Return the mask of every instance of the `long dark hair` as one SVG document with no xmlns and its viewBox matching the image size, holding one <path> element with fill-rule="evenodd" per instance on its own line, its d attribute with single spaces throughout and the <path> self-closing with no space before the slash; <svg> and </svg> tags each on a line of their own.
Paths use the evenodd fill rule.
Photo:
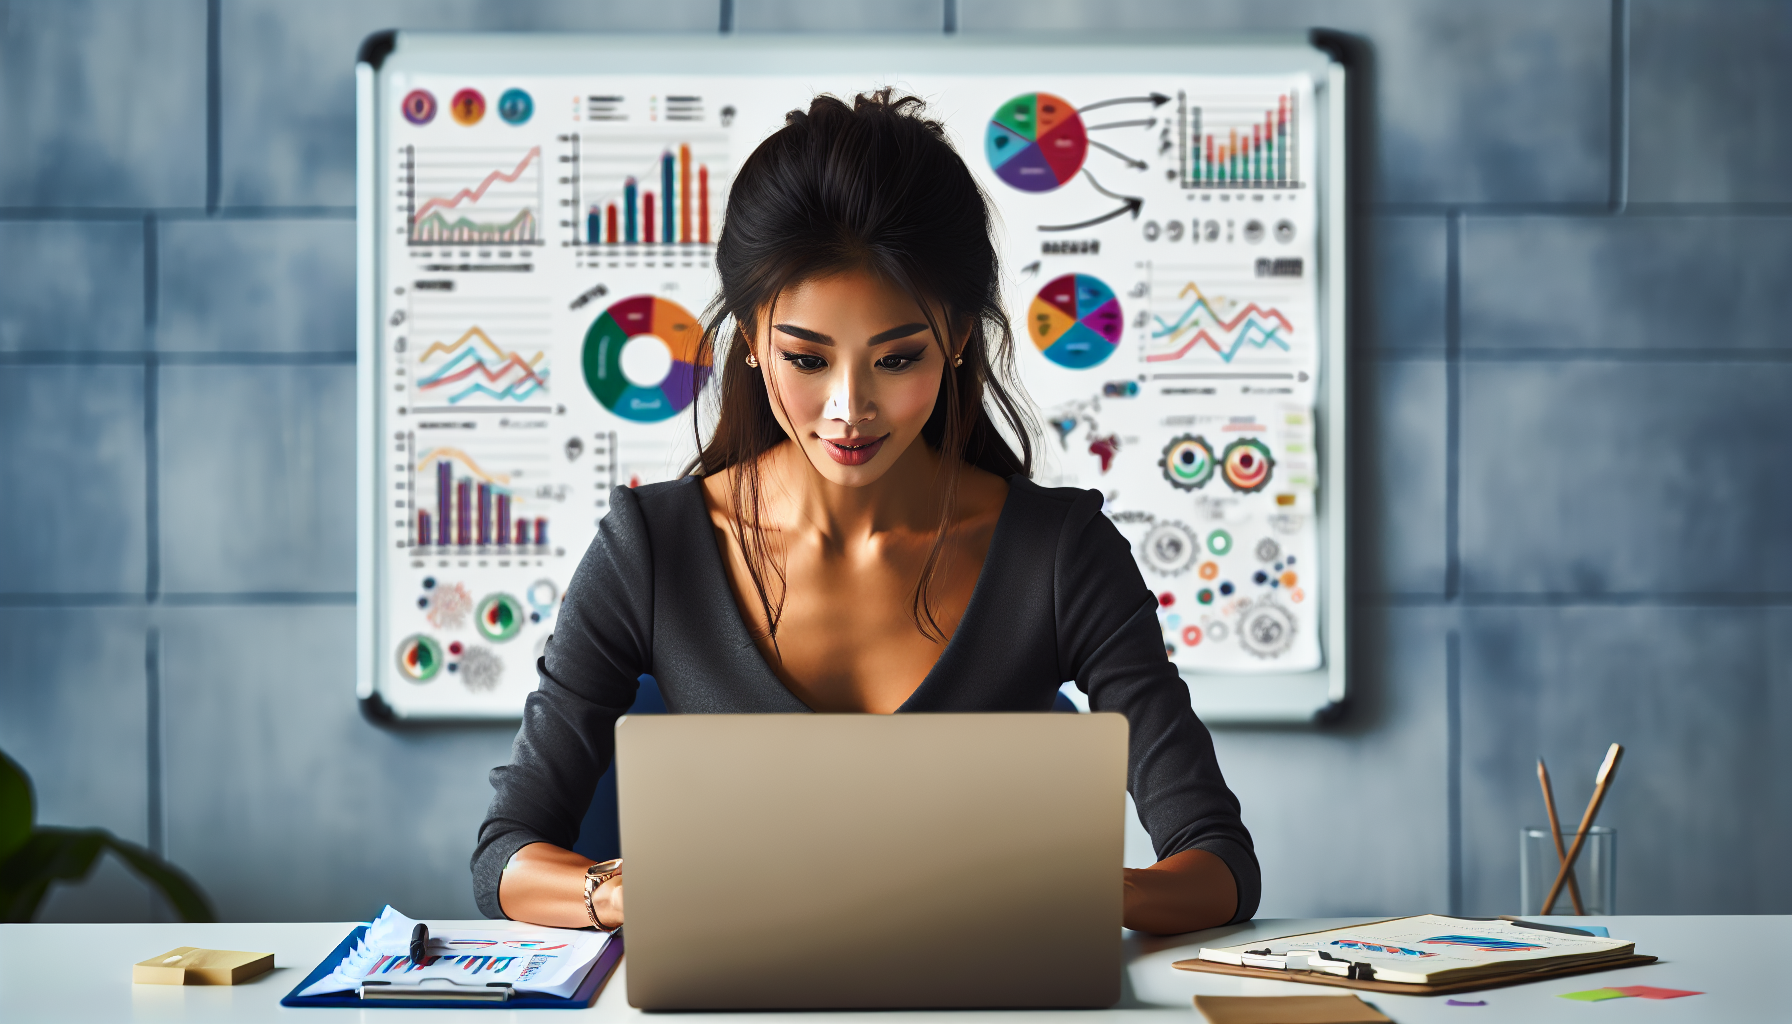
<svg viewBox="0 0 1792 1024">
<path fill-rule="evenodd" d="M 718 418 L 712 435 L 704 442 L 692 403 L 700 450 L 685 472 L 735 473 L 732 502 L 734 532 L 758 595 L 774 646 L 784 598 L 784 568 L 763 530 L 759 458 L 787 437 L 774 415 L 763 375 L 745 364 L 746 330 L 788 287 L 851 269 L 869 271 L 907 292 L 924 311 L 942 355 L 942 390 L 921 435 L 947 466 L 935 539 L 912 595 L 912 616 L 922 634 L 941 643 L 946 639 L 932 612 L 932 591 L 956 505 L 959 466 L 969 464 L 1004 477 L 1031 472 L 1035 428 L 1014 375 L 1013 333 L 1002 303 L 999 268 L 987 199 L 937 121 L 923 117 L 923 101 L 886 90 L 856 96 L 851 106 L 834 96 L 817 96 L 806 111 L 797 110 L 746 159 L 733 182 L 715 255 L 722 290 L 706 310 L 698 364 L 720 364 Z M 968 330 L 961 366 L 953 367 L 946 341 Z M 990 417 L 993 408 L 1021 449 L 1016 454 Z M 733 358 L 716 350 L 725 336 Z M 945 322 L 936 322 L 935 307 L 945 310 Z M 766 584 L 777 578 L 775 598 Z"/>
</svg>

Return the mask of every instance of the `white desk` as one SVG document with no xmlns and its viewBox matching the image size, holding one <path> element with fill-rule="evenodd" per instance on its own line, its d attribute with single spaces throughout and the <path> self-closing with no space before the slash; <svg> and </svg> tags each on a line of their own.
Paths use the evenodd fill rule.
<svg viewBox="0 0 1792 1024">
<path fill-rule="evenodd" d="M 398 1009 L 286 1009 L 277 1004 L 354 927 L 347 923 L 178 925 L 0 925 L 0 1021 L 15 1024 L 157 1021 L 231 1022 L 360 1020 L 369 1024 L 420 1024 L 444 1020 L 549 1024 L 577 1014 L 580 1020 L 623 1021 L 643 1016 L 626 1002 L 626 957 L 593 1007 L 585 1011 L 529 1011 Z M 1450 1007 L 1443 997 L 1363 995 L 1398 1023 L 1523 1021 L 1527 1024 L 1611 1022 L 1792 1022 L 1792 984 L 1781 980 L 1782 938 L 1792 926 L 1792 916 L 1749 917 L 1621 917 L 1597 919 L 1617 937 L 1636 940 L 1639 952 L 1660 956 L 1662 963 L 1457 996 L 1487 1001 L 1484 1007 Z M 1170 963 L 1194 956 L 1200 945 L 1228 944 L 1345 925 L 1356 919 L 1266 920 L 1167 940 L 1128 937 L 1128 980 L 1120 1005 L 1105 1011 L 887 1012 L 872 1017 L 847 1013 L 758 1013 L 740 1018 L 754 1024 L 826 1024 L 848 1020 L 911 1024 L 980 1019 L 1029 1020 L 1043 1016 L 1135 1024 L 1200 1021 L 1191 1006 L 1194 994 L 1263 995 L 1339 993 L 1342 989 L 1178 971 Z M 131 964 L 180 945 L 275 952 L 277 970 L 247 985 L 215 988 L 131 985 Z M 1554 998 L 1561 993 L 1630 983 L 1702 991 L 1706 994 L 1663 1002 L 1633 998 L 1590 1004 Z M 655 1015 L 658 1021 L 691 1024 L 725 1014 Z M 487 929 L 497 922 L 462 922 Z M 79 980 L 97 969 L 98 980 Z"/>
</svg>

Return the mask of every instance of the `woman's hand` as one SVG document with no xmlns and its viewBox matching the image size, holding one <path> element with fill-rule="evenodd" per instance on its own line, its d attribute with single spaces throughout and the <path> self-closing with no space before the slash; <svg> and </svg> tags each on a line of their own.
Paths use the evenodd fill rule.
<svg viewBox="0 0 1792 1024">
<path fill-rule="evenodd" d="M 545 843 L 534 843 L 520 849 L 502 872 L 498 893 L 501 910 L 511 919 L 544 926 L 571 928 L 589 927 L 591 923 L 584 896 L 585 871 L 595 862 L 576 853 Z M 619 927 L 623 920 L 623 895 L 622 876 L 618 873 L 594 890 L 591 904 L 605 928 Z"/>
<path fill-rule="evenodd" d="M 1236 883 L 1228 866 L 1217 855 L 1197 849 L 1176 854 L 1148 868 L 1124 870 L 1123 923 L 1125 927 L 1155 934 L 1175 934 L 1219 926 L 1228 923 L 1236 912 L 1238 900 Z"/>
</svg>

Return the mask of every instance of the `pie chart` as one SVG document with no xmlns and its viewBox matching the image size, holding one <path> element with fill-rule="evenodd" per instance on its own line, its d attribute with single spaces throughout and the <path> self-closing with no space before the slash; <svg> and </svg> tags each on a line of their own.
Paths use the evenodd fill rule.
<svg viewBox="0 0 1792 1024">
<path fill-rule="evenodd" d="M 696 317 L 674 301 L 650 295 L 636 295 L 611 304 L 591 325 L 584 339 L 582 366 L 587 387 L 604 408 L 622 418 L 638 422 L 658 422 L 688 408 L 709 372 L 709 360 L 698 361 L 698 351 L 702 330 Z"/>
<path fill-rule="evenodd" d="M 1124 321 L 1120 305 L 1113 291 L 1098 278 L 1084 274 L 1062 275 L 1047 283 L 1032 301 L 1028 315 L 1028 333 L 1035 346 L 1052 362 L 1073 369 L 1082 369 L 1100 364 L 1114 352 L 1121 337 Z"/>
<path fill-rule="evenodd" d="M 1021 95 L 1000 106 L 986 131 L 986 154 L 993 170 L 1008 184 L 1028 192 L 1048 192 L 1066 183 L 1081 169 L 1088 150 L 1088 137 L 1081 117 L 1069 102 L 1053 94 L 1038 92 Z"/>
</svg>

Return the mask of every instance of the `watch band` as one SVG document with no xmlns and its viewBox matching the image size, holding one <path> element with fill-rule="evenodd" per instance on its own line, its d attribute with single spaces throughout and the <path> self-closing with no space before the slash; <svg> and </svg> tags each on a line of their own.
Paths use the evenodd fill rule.
<svg viewBox="0 0 1792 1024">
<path fill-rule="evenodd" d="M 622 869 L 622 859 L 613 859 L 591 865 L 587 870 L 583 884 L 585 904 L 592 927 L 606 933 L 614 932 L 616 928 L 605 926 L 600 922 L 594 907 L 593 899 L 596 889 L 610 879 L 620 874 Z"/>
</svg>

